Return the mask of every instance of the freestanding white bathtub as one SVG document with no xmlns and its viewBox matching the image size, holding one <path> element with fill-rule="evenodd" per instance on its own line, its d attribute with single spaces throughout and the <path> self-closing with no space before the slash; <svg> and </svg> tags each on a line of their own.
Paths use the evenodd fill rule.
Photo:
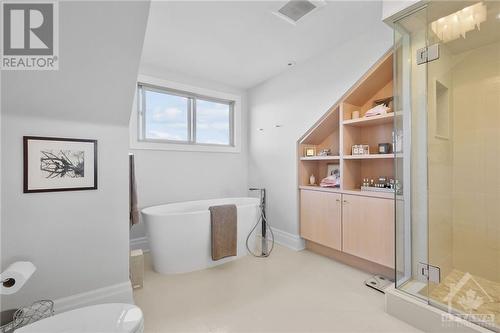
<svg viewBox="0 0 500 333">
<path fill-rule="evenodd" d="M 237 205 L 237 258 L 246 255 L 247 251 L 245 244 L 246 238 L 259 217 L 259 199 L 246 197 L 183 202 L 162 205 L 146 208 L 141 211 L 148 233 L 154 271 L 165 274 L 184 273 L 202 269 L 221 264 L 236 258 L 234 257 L 226 258 L 216 261 L 212 261 L 211 254 L 211 229 L 209 207 L 217 205 L 233 204 Z M 254 247 L 255 241 L 255 233 L 253 233 L 249 244 Z"/>
</svg>

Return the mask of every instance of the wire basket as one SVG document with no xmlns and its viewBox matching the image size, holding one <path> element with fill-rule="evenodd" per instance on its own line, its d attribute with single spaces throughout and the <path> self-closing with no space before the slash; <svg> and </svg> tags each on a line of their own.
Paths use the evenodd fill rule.
<svg viewBox="0 0 500 333">
<path fill-rule="evenodd" d="M 0 333 L 12 333 L 14 330 L 27 325 L 43 319 L 49 317 L 53 316 L 54 312 L 54 302 L 50 300 L 41 300 L 35 302 L 29 306 L 18 309 L 14 314 L 12 322 L 0 327 Z"/>
</svg>

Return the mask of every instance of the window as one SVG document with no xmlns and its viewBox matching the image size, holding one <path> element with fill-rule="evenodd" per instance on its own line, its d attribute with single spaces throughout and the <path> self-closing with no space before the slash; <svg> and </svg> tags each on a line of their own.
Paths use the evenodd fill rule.
<svg viewBox="0 0 500 333">
<path fill-rule="evenodd" d="M 234 101 L 225 100 L 203 96 L 191 93 L 156 87 L 143 84 L 138 84 L 139 127 L 139 138 L 143 141 L 208 145 L 234 146 L 234 128 L 233 124 L 234 114 Z"/>
</svg>

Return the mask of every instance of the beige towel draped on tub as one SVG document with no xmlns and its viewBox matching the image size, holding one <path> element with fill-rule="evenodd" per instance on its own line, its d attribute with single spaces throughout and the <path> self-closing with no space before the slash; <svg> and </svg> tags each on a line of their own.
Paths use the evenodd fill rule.
<svg viewBox="0 0 500 333">
<path fill-rule="evenodd" d="M 209 207 L 211 218 L 211 248 L 212 260 L 218 260 L 227 257 L 237 255 L 237 210 L 236 205 L 221 205 L 219 206 L 215 206 Z"/>
</svg>

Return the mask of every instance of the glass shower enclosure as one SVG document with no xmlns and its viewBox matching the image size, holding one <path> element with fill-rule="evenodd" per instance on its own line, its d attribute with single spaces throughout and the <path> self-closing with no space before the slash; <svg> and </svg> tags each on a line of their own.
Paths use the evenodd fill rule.
<svg viewBox="0 0 500 333">
<path fill-rule="evenodd" d="M 402 187 L 396 197 L 396 288 L 456 316 L 500 332 L 500 1 L 431 1 L 394 23 L 395 122 L 394 142 L 396 179 L 401 181 Z"/>
</svg>

